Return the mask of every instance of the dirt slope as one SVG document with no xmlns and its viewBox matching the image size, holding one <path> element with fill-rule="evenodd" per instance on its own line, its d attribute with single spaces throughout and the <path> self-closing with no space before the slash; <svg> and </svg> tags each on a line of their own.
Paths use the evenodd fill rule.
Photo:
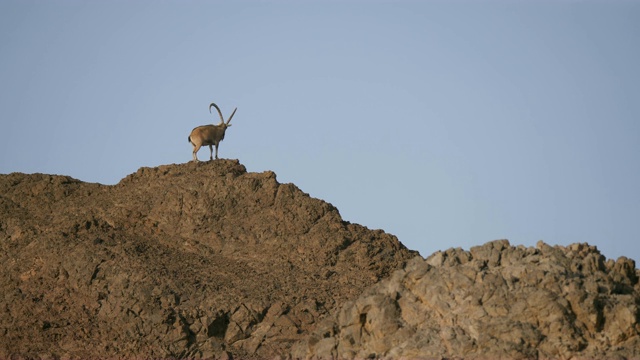
<svg viewBox="0 0 640 360">
<path fill-rule="evenodd" d="M 347 300 L 357 297 L 363 290 L 402 266 L 417 253 L 407 250 L 394 236 L 343 221 L 333 205 L 308 196 L 292 184 L 278 184 L 274 172 L 250 173 L 238 161 L 224 160 L 140 169 L 113 186 L 85 183 L 66 176 L 12 174 L 0 176 L 0 358 L 167 358 L 171 357 L 224 358 L 271 357 L 288 352 L 291 344 L 304 338 L 315 326 L 317 322 Z"/>
</svg>

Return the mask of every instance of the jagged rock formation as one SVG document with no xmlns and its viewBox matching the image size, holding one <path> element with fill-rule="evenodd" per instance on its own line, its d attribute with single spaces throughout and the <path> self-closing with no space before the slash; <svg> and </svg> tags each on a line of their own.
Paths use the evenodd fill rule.
<svg viewBox="0 0 640 360">
<path fill-rule="evenodd" d="M 65 176 L 12 174 L 0 176 L 0 359 L 62 358 L 279 358 L 570 359 L 640 359 L 640 273 L 631 259 L 606 260 L 595 248 L 586 244 L 552 247 L 540 242 L 536 248 L 513 247 L 504 239 L 466 250 L 454 249 L 438 252 L 425 259 L 404 247 L 394 236 L 343 221 L 333 205 L 310 197 L 291 184 L 279 184 L 273 172 L 250 173 L 237 161 L 223 160 L 139 169 L 114 186 L 86 183 Z"/>
<path fill-rule="evenodd" d="M 595 247 L 584 244 L 552 247 L 539 241 L 537 248 L 513 247 L 505 240 L 488 243 L 466 251 L 455 249 L 435 253 L 426 259 L 414 258 L 405 268 L 366 290 L 358 299 L 346 302 L 335 314 L 322 322 L 312 335 L 294 346 L 292 353 L 295 358 L 321 358 L 456 359 L 615 359 L 640 358 L 640 272 L 636 269 L 634 261 L 623 257 L 615 261 L 605 259 Z"/>
<path fill-rule="evenodd" d="M 292 343 L 305 337 L 317 322 L 346 300 L 355 298 L 363 289 L 385 277 L 417 254 L 406 249 L 394 236 L 343 221 L 334 206 L 310 197 L 291 184 L 279 184 L 273 172 L 250 173 L 237 161 L 221 161 L 143 168 L 113 186 L 85 183 L 66 176 L 12 174 L 0 176 L 0 358 L 229 358 L 270 357 L 287 352 Z"/>
</svg>

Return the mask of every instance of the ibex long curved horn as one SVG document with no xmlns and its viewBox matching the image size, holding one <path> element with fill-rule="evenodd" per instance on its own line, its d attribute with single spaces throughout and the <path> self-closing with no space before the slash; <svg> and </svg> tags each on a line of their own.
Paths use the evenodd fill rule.
<svg viewBox="0 0 640 360">
<path fill-rule="evenodd" d="M 236 107 L 233 112 L 230 116 L 227 122 L 227 126 L 229 124 L 237 109 Z"/>
<path fill-rule="evenodd" d="M 209 107 L 210 112 L 211 114 L 211 107 L 215 107 L 216 108 L 221 120 L 221 123 L 224 123 L 224 119 L 220 109 L 215 103 L 211 103 Z"/>
</svg>

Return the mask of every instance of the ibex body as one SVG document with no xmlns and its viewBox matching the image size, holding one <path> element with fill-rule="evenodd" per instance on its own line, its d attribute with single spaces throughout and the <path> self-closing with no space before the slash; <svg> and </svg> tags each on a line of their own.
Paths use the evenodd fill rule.
<svg viewBox="0 0 640 360">
<path fill-rule="evenodd" d="M 209 146 L 211 154 L 209 159 L 213 161 L 213 144 L 215 147 L 215 159 L 218 159 L 218 147 L 220 143 L 224 138 L 226 129 L 231 126 L 230 122 L 237 109 L 237 107 L 233 112 L 225 124 L 225 122 L 220 109 L 214 102 L 209 105 L 210 113 L 212 106 L 216 108 L 220 117 L 221 122 L 217 125 L 205 125 L 194 128 L 188 138 L 188 140 L 193 146 L 193 160 L 198 162 L 197 153 L 202 146 Z"/>
</svg>

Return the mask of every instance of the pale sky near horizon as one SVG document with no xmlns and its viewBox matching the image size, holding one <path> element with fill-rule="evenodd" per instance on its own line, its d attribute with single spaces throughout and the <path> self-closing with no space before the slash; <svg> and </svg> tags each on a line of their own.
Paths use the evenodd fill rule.
<svg viewBox="0 0 640 360">
<path fill-rule="evenodd" d="M 191 147 L 186 138 L 193 127 L 219 121 L 207 111 L 209 103 L 216 102 L 227 117 L 235 107 L 239 107 L 220 149 L 220 157 L 240 160 L 250 172 L 274 171 L 282 183 L 292 182 L 308 194 L 336 205 L 344 220 L 387 231 L 424 256 L 455 246 L 466 249 L 496 239 L 509 239 L 512 245 L 534 246 L 539 239 L 556 246 L 585 241 L 598 247 L 607 258 L 626 256 L 640 262 L 640 1 L 373 1 L 157 1 L 3 0 L 0 5 L 0 172 L 64 174 L 88 182 L 114 184 L 139 168 L 191 161 Z M 208 149 L 202 149 L 199 158 L 208 159 Z"/>
</svg>

